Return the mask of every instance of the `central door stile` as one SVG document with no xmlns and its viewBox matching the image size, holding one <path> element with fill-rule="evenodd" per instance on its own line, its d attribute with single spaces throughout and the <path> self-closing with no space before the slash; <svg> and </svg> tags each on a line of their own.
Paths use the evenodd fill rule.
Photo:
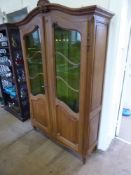
<svg viewBox="0 0 131 175">
<path fill-rule="evenodd" d="M 45 80 L 45 93 L 47 100 L 47 105 L 48 115 L 47 113 L 48 117 L 49 126 L 48 128 L 48 132 L 50 135 L 52 128 L 51 116 L 50 111 L 51 111 L 50 108 L 49 93 L 49 88 L 48 73 L 48 59 L 46 47 L 47 46 L 46 35 L 46 22 L 45 17 L 46 16 L 40 18 L 41 22 L 40 23 L 41 27 L 40 25 L 41 33 L 41 39 L 42 37 L 41 42 L 42 55 L 43 61 L 43 68 L 45 76 L 44 78 Z"/>
<path fill-rule="evenodd" d="M 47 69 L 48 83 L 49 99 L 49 110 L 51 121 L 52 136 L 55 138 L 56 138 L 56 116 L 55 105 L 56 101 L 55 96 L 56 87 L 55 83 L 54 79 L 55 81 L 55 66 L 54 53 L 54 49 L 53 40 L 54 36 L 52 26 L 52 21 L 50 16 L 49 18 L 48 14 L 45 18 L 45 30 L 46 36 L 45 34 L 46 49 L 46 53 Z"/>
</svg>

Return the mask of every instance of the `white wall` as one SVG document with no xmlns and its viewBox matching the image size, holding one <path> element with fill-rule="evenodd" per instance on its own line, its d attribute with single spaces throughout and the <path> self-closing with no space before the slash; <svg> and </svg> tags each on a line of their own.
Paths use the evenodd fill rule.
<svg viewBox="0 0 131 175">
<path fill-rule="evenodd" d="M 16 10 L 18 10 L 22 8 L 27 7 L 28 11 L 32 10 L 35 6 L 36 8 L 37 2 L 39 0 L 7 0 L 9 1 L 4 0 L 0 0 L 0 8 L 7 13 L 10 13 Z M 97 4 L 105 8 L 108 8 L 109 2 L 109 0 L 75 0 L 77 1 L 71 0 L 73 1 L 69 0 L 50 0 L 50 2 L 55 3 L 61 4 L 64 5 L 71 7 L 80 7 L 89 5 L 93 5 Z"/>
<path fill-rule="evenodd" d="M 112 3 L 111 1 L 109 9 L 115 12 L 115 16 L 111 23 L 110 30 L 109 43 L 107 59 L 106 73 L 104 89 L 103 105 L 102 116 L 100 132 L 99 137 L 99 141 L 98 148 L 105 150 L 110 146 L 111 140 L 115 137 L 115 133 L 116 127 L 119 108 L 122 86 L 123 79 L 124 73 L 124 69 L 126 61 L 126 56 L 129 33 L 129 28 L 127 19 L 128 5 L 128 0 L 118 0 L 114 1 L 112 0 Z"/>
<path fill-rule="evenodd" d="M 115 130 L 118 112 L 121 92 L 123 73 L 124 68 L 123 67 L 125 63 L 126 43 L 124 42 L 127 34 L 126 29 L 128 28 L 127 23 L 126 11 L 127 12 L 129 12 L 128 16 L 130 16 L 130 12 L 127 8 L 127 0 L 74 0 L 64 0 L 66 1 L 60 0 L 49 0 L 54 3 L 58 3 L 71 7 L 79 7 L 87 5 L 92 5 L 96 4 L 112 11 L 115 13 L 115 17 L 112 19 L 110 27 L 110 31 L 108 48 L 106 72 L 104 88 L 103 106 L 102 113 L 102 117 L 100 130 L 98 148 L 104 150 L 106 150 L 109 146 L 111 142 L 115 135 Z M 6 0 L 0 0 L 0 8 L 7 13 L 12 12 L 16 10 L 18 10 L 24 7 L 27 7 L 29 12 L 33 7 L 36 7 L 37 1 L 38 0 L 15 0 L 11 1 L 11 0 L 7 2 Z M 13 6 L 12 4 L 13 1 Z"/>
<path fill-rule="evenodd" d="M 131 39 L 130 37 L 130 41 L 128 54 L 127 57 L 128 55 L 127 60 L 128 58 L 127 62 L 128 60 L 127 64 L 126 73 L 125 83 L 125 87 L 124 91 L 125 91 L 123 95 L 123 107 L 128 108 L 130 108 L 131 110 L 131 92 L 130 94 L 131 90 Z M 129 23 L 131 24 L 131 9 L 130 11 L 131 5 L 131 1 L 129 1 L 128 8 L 129 9 L 128 12 L 128 21 L 130 21 Z"/>
<path fill-rule="evenodd" d="M 125 79 L 125 86 L 126 86 L 124 90 L 126 92 L 122 92 L 124 93 L 124 98 L 123 96 L 124 100 L 123 107 L 125 108 L 129 108 L 131 111 L 131 62 L 130 65 L 128 65 L 128 66 Z M 130 60 L 131 61 L 131 53 L 129 58 Z M 131 52 L 131 46 L 129 52 L 130 54 Z"/>
<path fill-rule="evenodd" d="M 0 12 L 4 12 L 7 14 L 21 9 L 26 7 L 28 12 L 29 12 L 34 8 L 35 8 L 37 4 L 37 0 L 6 0 L 8 1 L 4 0 L 0 0 Z M 4 23 L 3 22 L 3 18 L 2 13 L 0 13 L 0 24 Z M 5 21 L 6 23 L 6 20 Z"/>
<path fill-rule="evenodd" d="M 0 10 L 0 24 L 4 23 L 3 22 L 3 15 L 1 9 Z"/>
<path fill-rule="evenodd" d="M 1 10 L 7 13 L 10 13 L 21 9 L 25 7 L 27 7 L 28 11 L 32 10 L 35 6 L 36 8 L 37 2 L 37 0 L 6 0 L 8 1 L 4 0 L 0 0 L 0 6 Z"/>
<path fill-rule="evenodd" d="M 69 0 L 64 0 L 66 1 L 60 0 L 50 0 L 50 2 L 55 3 L 59 3 L 63 5 L 65 5 L 69 7 L 80 7 L 89 5 L 93 5 L 97 4 L 105 8 L 108 8 L 109 0 L 74 0 L 76 1 L 72 0 L 73 1 Z"/>
</svg>

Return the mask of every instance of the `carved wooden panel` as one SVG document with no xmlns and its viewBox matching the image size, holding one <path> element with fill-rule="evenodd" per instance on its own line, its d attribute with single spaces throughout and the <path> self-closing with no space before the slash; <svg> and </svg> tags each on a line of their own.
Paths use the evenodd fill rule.
<svg viewBox="0 0 131 175">
<path fill-rule="evenodd" d="M 72 147 L 76 147 L 74 146 L 78 144 L 78 118 L 74 115 L 77 115 L 69 109 L 67 109 L 68 107 L 63 103 L 59 103 L 56 108 L 57 122 L 57 136 L 59 140 L 63 142 L 67 145 L 70 145 Z"/>
<path fill-rule="evenodd" d="M 48 114 L 47 107 L 47 103 L 45 98 L 43 97 L 37 97 L 39 98 L 35 97 L 37 98 L 31 98 L 32 111 L 33 119 L 34 119 L 38 122 L 42 124 L 44 127 L 48 127 L 49 123 Z"/>
<path fill-rule="evenodd" d="M 37 4 L 37 6 L 44 6 L 50 3 L 48 0 L 39 0 Z"/>
</svg>

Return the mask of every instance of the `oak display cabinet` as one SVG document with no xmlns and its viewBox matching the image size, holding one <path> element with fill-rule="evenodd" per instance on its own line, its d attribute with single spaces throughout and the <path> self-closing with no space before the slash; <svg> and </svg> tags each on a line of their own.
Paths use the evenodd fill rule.
<svg viewBox="0 0 131 175">
<path fill-rule="evenodd" d="M 105 66 L 106 57 L 109 23 L 113 14 L 97 6 L 91 6 L 78 9 L 73 9 L 65 7 L 61 5 L 49 3 L 50 1 L 40 0 L 37 7 L 22 21 L 19 23 L 22 45 L 24 56 L 24 61 L 26 73 L 26 77 L 28 84 L 28 89 L 30 101 L 30 108 L 32 124 L 34 128 L 40 128 L 49 137 L 59 143 L 70 149 L 82 157 L 83 161 L 85 161 L 87 155 L 93 151 L 97 144 L 100 119 L 102 100 L 103 85 Z"/>
<path fill-rule="evenodd" d="M 20 37 L 18 26 L 15 24 L 7 23 L 5 24 L 1 24 L 0 27 L 0 86 L 4 103 L 4 109 L 8 111 L 14 115 L 21 120 L 24 121 L 29 118 L 29 104 L 27 88 L 25 76 L 23 59 L 21 46 Z"/>
</svg>

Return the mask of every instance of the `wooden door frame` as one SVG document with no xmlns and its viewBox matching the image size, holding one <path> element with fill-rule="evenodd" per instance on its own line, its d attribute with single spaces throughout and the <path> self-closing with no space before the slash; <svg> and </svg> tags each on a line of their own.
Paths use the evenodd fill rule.
<svg viewBox="0 0 131 175">
<path fill-rule="evenodd" d="M 86 94 L 86 88 L 87 82 L 86 84 L 87 76 L 87 69 L 86 71 L 87 63 L 87 18 L 86 16 L 82 17 L 78 17 L 62 13 L 62 12 L 54 12 L 52 11 L 49 16 L 46 17 L 46 35 L 47 33 L 46 41 L 47 47 L 48 65 L 50 65 L 52 67 L 50 71 L 50 73 L 48 73 L 49 84 L 50 94 L 50 103 L 52 107 L 51 110 L 52 110 L 53 122 L 55 126 L 53 127 L 54 133 L 54 137 L 56 137 L 56 130 L 57 126 L 56 121 L 56 107 L 55 107 L 57 99 L 56 98 L 55 92 L 56 92 L 55 72 L 55 65 L 54 46 L 54 34 L 53 27 L 52 27 L 56 22 L 60 26 L 66 29 L 71 29 L 80 32 L 81 36 L 81 53 L 80 66 L 81 64 L 80 73 L 80 84 L 79 103 L 79 113 L 77 114 L 77 118 L 79 118 L 78 125 L 79 129 L 78 134 L 78 148 L 75 148 L 76 151 L 82 153 L 83 149 L 83 139 L 84 127 L 85 110 L 86 106 L 85 101 L 86 103 L 86 96 L 83 94 Z M 73 20 L 75 20 L 75 23 L 73 23 Z M 80 22 L 81 20 L 81 24 Z M 83 24 L 83 28 L 82 26 Z"/>
<path fill-rule="evenodd" d="M 44 17 L 41 16 L 43 15 L 38 15 L 31 20 L 25 25 L 20 27 L 20 32 L 22 44 L 23 54 L 24 58 L 24 62 L 26 77 L 27 84 L 29 97 L 30 105 L 30 111 L 31 115 L 32 116 L 32 109 L 31 100 L 31 96 L 34 96 L 32 95 L 31 94 L 31 89 L 30 82 L 28 76 L 29 78 L 29 73 L 27 61 L 26 62 L 27 57 L 26 50 L 26 46 L 25 37 L 29 34 L 36 30 L 38 28 L 40 29 L 41 49 L 42 60 L 43 64 L 42 63 L 44 77 L 43 81 L 45 86 L 48 86 L 47 69 L 46 61 L 45 57 L 46 58 L 45 39 L 45 30 L 44 32 L 45 26 L 45 22 Z M 49 88 L 45 87 L 45 94 L 39 94 L 33 97 L 36 98 L 34 99 L 41 98 L 42 96 L 46 96 L 48 105 L 49 108 L 49 97 L 48 89 Z M 45 131 L 50 132 L 51 130 L 51 122 L 49 113 L 49 109 L 48 110 L 49 127 L 49 128 L 50 129 Z M 33 121 L 32 121 L 32 125 L 33 125 Z M 32 117 L 31 117 L 31 121 L 32 119 Z M 34 125 L 33 127 L 35 127 Z"/>
<path fill-rule="evenodd" d="M 121 123 L 122 121 L 122 112 L 124 101 L 124 92 L 126 89 L 126 87 L 127 75 L 128 77 L 127 72 L 129 68 L 128 69 L 128 64 L 130 64 L 129 61 L 130 57 L 129 59 L 129 52 L 131 52 L 131 51 L 129 51 L 131 48 L 131 27 L 130 25 L 130 29 L 128 43 L 126 58 L 125 63 L 125 68 L 123 78 L 122 87 L 120 101 L 119 105 L 118 116 L 116 125 L 116 129 L 115 136 L 118 137 L 119 137 Z"/>
</svg>

